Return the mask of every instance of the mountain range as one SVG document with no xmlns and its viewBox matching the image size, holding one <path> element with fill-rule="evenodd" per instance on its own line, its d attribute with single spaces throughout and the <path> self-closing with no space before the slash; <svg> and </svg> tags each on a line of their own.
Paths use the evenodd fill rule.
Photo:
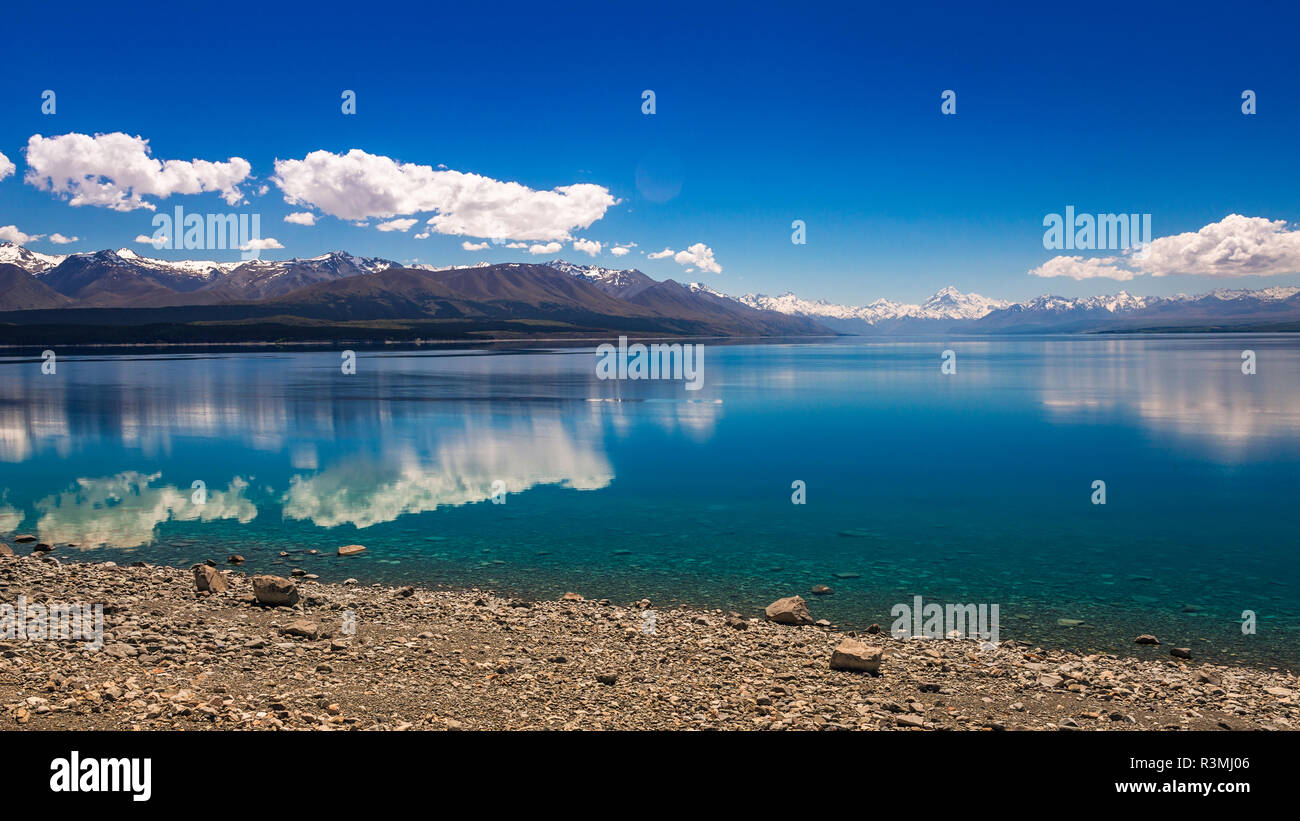
<svg viewBox="0 0 1300 821">
<path fill-rule="evenodd" d="M 1300 287 L 1276 287 L 1258 290 L 1218 290 L 1198 296 L 1144 297 L 1121 292 L 1110 296 L 1071 298 L 1047 295 L 1020 302 L 995 299 L 946 287 L 918 305 L 880 299 L 860 307 L 802 299 L 794 294 L 729 296 L 703 284 L 655 280 L 641 271 L 577 264 L 559 259 L 540 264 L 512 263 L 441 268 L 357 256 L 338 251 L 307 259 L 226 262 L 158 260 L 124 249 L 65 255 L 40 254 L 13 243 L 0 242 L 0 342 L 19 345 L 37 336 L 49 341 L 288 341 L 350 338 L 387 339 L 581 336 L 617 333 L 714 336 L 803 336 L 847 334 L 1054 333 L 1193 330 L 1300 330 Z"/>
<path fill-rule="evenodd" d="M 822 336 L 832 331 L 807 318 L 754 307 L 670 280 L 657 281 L 640 272 L 587 268 L 558 261 L 551 264 L 512 263 L 462 267 L 405 266 L 390 260 L 358 257 L 339 251 L 307 259 L 223 263 L 150 259 L 124 249 L 61 256 L 38 254 L 11 243 L 0 243 L 0 340 L 12 344 L 34 338 L 77 341 L 260 341 L 356 338 L 371 340 L 390 339 L 601 335 L 614 332 L 650 335 L 734 336 Z"/>
</svg>

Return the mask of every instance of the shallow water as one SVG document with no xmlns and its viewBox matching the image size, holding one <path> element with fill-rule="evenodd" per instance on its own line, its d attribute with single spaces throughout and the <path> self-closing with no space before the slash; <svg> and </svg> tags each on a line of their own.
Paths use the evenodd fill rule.
<svg viewBox="0 0 1300 821">
<path fill-rule="evenodd" d="M 52 376 L 34 358 L 0 358 L 0 532 L 32 532 L 78 559 L 188 564 L 239 552 L 250 572 L 304 569 L 323 578 L 483 587 L 549 598 L 573 589 L 589 597 L 757 611 L 774 598 L 800 592 L 819 616 L 849 627 L 891 623 L 890 607 L 921 594 L 927 602 L 998 604 L 1001 636 L 1072 648 L 1163 655 L 1171 645 L 1190 647 L 1197 658 L 1300 667 L 1300 568 L 1293 514 L 1300 460 L 1300 348 L 1292 337 L 1237 335 L 886 341 L 842 340 L 818 344 L 706 346 L 703 390 L 670 381 L 599 381 L 592 348 L 359 352 L 356 374 L 341 373 L 339 352 L 61 356 Z M 352 542 L 368 546 L 366 554 L 344 559 L 325 554 Z M 1132 647 L 1138 633 L 1156 633 L 1164 643 L 1158 650 Z M 940 373 L 940 351 L 957 351 L 957 374 Z M 1256 350 L 1258 374 L 1241 374 L 1242 349 Z M 807 504 L 791 504 L 793 481 L 806 482 Z M 1106 505 L 1092 505 L 1093 480 L 1106 482 Z M 1240 629 L 1246 609 L 1258 615 L 1255 634 Z M 492 503 L 493 481 L 505 482 L 505 504 Z M 832 586 L 832 596 L 808 595 L 818 582 Z M 195 503 L 193 482 L 205 482 L 206 500 Z"/>
</svg>

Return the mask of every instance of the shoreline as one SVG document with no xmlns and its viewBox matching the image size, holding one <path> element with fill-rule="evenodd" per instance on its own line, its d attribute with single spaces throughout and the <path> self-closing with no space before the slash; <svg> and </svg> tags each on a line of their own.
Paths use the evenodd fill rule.
<svg viewBox="0 0 1300 821">
<path fill-rule="evenodd" d="M 54 556 L 0 556 L 0 601 L 103 604 L 104 649 L 88 650 L 80 642 L 0 638 L 0 719 L 11 729 L 649 729 L 1282 730 L 1300 728 L 1300 678 L 1288 673 L 1164 657 L 1157 660 L 1041 649 L 1006 637 L 996 649 L 982 650 L 972 641 L 897 639 L 878 634 L 773 623 L 762 616 L 692 608 L 656 609 L 652 602 L 530 601 L 477 589 L 453 590 L 292 580 L 298 601 L 273 607 L 258 602 L 251 576 L 239 570 L 62 562 Z M 831 669 L 831 656 L 845 640 L 858 641 L 883 654 L 877 673 Z M 196 590 L 199 573 L 208 581 L 217 592 Z"/>
</svg>

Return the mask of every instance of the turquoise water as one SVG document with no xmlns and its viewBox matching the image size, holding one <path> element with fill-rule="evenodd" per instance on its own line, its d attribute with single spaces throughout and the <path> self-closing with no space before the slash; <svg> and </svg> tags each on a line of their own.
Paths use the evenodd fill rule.
<svg viewBox="0 0 1300 821">
<path fill-rule="evenodd" d="M 920 595 L 933 602 L 999 604 L 1001 636 L 1078 649 L 1164 654 L 1169 646 L 1189 646 L 1198 658 L 1300 667 L 1300 572 L 1294 516 L 1300 448 L 1300 345 L 1286 336 L 1154 336 L 828 342 L 824 344 L 706 345 L 703 390 L 687 392 L 679 381 L 597 381 L 593 347 L 358 351 L 356 374 L 344 375 L 338 351 L 61 356 L 52 376 L 32 357 L 0 358 L 0 532 L 32 532 L 70 558 L 180 564 L 241 553 L 250 572 L 305 570 L 322 578 L 482 587 L 551 598 L 571 589 L 591 598 L 721 607 L 755 613 L 774 598 L 800 592 L 818 617 L 849 627 L 891 623 L 890 608 Z M 1138 633 L 1155 633 L 1165 643 L 1160 651 L 1132 647 Z M 358 558 L 323 555 L 352 542 L 369 548 Z M 940 351 L 957 351 L 957 374 L 940 373 Z M 1241 350 L 1256 351 L 1258 374 L 1241 374 Z M 806 482 L 807 504 L 791 504 L 793 481 Z M 1092 505 L 1094 479 L 1106 482 L 1106 505 Z M 1257 613 L 1257 633 L 1241 632 L 1244 610 Z M 495 481 L 505 482 L 505 504 L 491 502 Z M 193 501 L 195 480 L 206 484 L 204 504 Z M 808 595 L 819 582 L 835 589 L 832 596 Z"/>
</svg>

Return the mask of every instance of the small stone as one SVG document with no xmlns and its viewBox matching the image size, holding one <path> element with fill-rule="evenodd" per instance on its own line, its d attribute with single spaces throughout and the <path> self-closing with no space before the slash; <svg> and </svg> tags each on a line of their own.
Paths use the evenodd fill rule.
<svg viewBox="0 0 1300 821">
<path fill-rule="evenodd" d="M 346 545 L 338 548 L 338 556 L 349 556 L 358 554 L 366 550 L 365 546 L 353 544 L 355 545 Z"/>
<path fill-rule="evenodd" d="M 612 685 L 616 683 L 618 674 L 606 673 L 596 675 L 596 680 L 600 683 L 607 685 Z"/>
<path fill-rule="evenodd" d="M 241 555 L 237 554 L 233 554 L 228 557 L 227 562 L 231 564 L 239 564 L 243 563 L 246 559 Z"/>
<path fill-rule="evenodd" d="M 1190 648 L 1171 648 L 1170 652 L 1171 656 L 1183 659 L 1192 659 Z"/>
<path fill-rule="evenodd" d="M 1145 634 L 1136 637 L 1134 641 L 1135 644 L 1148 645 L 1159 645 L 1160 643 L 1159 639 L 1153 635 Z"/>
<path fill-rule="evenodd" d="M 584 597 L 579 594 L 572 592 L 566 592 L 561 598 L 562 601 L 568 601 L 577 602 L 584 601 Z"/>
</svg>

